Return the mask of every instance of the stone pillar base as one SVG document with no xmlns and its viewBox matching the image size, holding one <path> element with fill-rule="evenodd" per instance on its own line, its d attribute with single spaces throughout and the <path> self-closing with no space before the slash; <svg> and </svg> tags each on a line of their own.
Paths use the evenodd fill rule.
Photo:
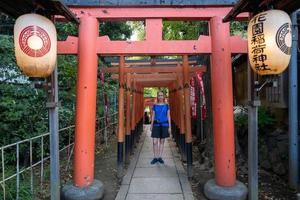
<svg viewBox="0 0 300 200">
<path fill-rule="evenodd" d="M 236 181 L 236 184 L 232 187 L 226 187 L 218 186 L 213 178 L 205 184 L 204 188 L 204 192 L 206 197 L 211 200 L 244 200 L 248 197 L 247 196 L 248 191 L 246 186 L 242 183 L 238 181 Z"/>
<path fill-rule="evenodd" d="M 71 183 L 67 184 L 62 188 L 61 195 L 61 199 L 64 200 L 100 200 L 103 198 L 104 192 L 104 186 L 102 182 L 98 180 L 94 180 L 93 184 L 87 187 L 80 188 L 75 186 Z"/>
</svg>

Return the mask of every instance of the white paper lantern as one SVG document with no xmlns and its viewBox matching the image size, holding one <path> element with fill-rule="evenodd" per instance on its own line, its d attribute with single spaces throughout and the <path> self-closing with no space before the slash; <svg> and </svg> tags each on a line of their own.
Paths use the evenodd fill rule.
<svg viewBox="0 0 300 200">
<path fill-rule="evenodd" d="M 56 65 L 57 51 L 57 41 L 56 30 L 54 24 L 50 20 L 43 16 L 36 14 L 26 14 L 19 17 L 16 21 L 14 28 L 14 36 L 15 52 L 17 63 L 21 70 L 24 74 L 30 77 L 46 77 L 50 75 L 53 71 Z"/>
<path fill-rule="evenodd" d="M 251 19 L 248 26 L 248 49 L 250 65 L 255 72 L 261 75 L 265 75 L 278 74 L 283 72 L 287 67 L 289 63 L 291 55 L 291 43 L 292 45 L 291 36 L 291 22 L 290 18 L 288 14 L 280 10 L 270 10 L 258 14 Z"/>
</svg>

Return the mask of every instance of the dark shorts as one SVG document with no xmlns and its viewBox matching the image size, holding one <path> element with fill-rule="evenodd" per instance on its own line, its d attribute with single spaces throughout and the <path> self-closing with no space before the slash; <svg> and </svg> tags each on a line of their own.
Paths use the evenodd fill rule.
<svg viewBox="0 0 300 200">
<path fill-rule="evenodd" d="M 167 126 L 153 126 L 151 137 L 154 138 L 168 138 L 170 136 L 168 130 L 169 127 Z"/>
</svg>

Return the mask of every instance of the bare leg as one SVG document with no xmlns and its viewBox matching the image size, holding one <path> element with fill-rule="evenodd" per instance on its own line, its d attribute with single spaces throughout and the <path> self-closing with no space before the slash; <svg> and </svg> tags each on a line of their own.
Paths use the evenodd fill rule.
<svg viewBox="0 0 300 200">
<path fill-rule="evenodd" d="M 160 139 L 159 146 L 159 150 L 158 157 L 162 157 L 164 146 L 165 139 Z"/>
<path fill-rule="evenodd" d="M 157 138 L 153 138 L 153 148 L 154 158 L 157 158 L 159 153 L 159 145 L 158 142 L 159 144 L 159 139 Z"/>
</svg>

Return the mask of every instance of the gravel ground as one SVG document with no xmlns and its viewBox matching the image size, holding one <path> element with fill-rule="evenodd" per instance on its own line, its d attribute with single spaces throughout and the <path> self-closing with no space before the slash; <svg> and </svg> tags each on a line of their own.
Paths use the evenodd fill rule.
<svg viewBox="0 0 300 200">
<path fill-rule="evenodd" d="M 296 191 L 288 188 L 286 177 L 279 177 L 278 175 L 268 172 L 264 170 L 260 169 L 259 172 L 259 200 L 296 200 Z M 195 145 L 193 147 L 193 163 L 194 165 L 193 176 L 190 180 L 195 198 L 201 200 L 206 200 L 203 192 L 204 184 L 210 179 L 214 177 L 213 168 L 209 168 L 202 164 L 200 164 L 200 153 Z M 237 166 L 237 179 L 247 185 L 248 178 L 247 171 L 247 162 L 240 162 Z"/>
</svg>

